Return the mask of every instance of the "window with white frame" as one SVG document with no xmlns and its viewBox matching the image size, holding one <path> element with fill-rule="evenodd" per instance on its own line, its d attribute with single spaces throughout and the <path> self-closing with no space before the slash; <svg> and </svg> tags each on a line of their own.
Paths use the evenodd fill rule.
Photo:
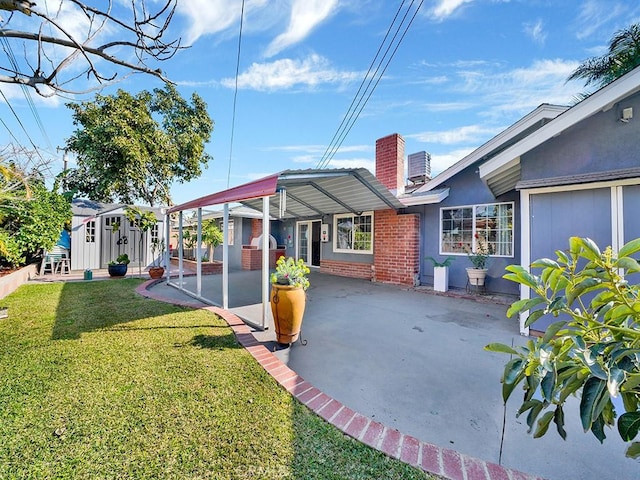
<svg viewBox="0 0 640 480">
<path fill-rule="evenodd" d="M 366 212 L 360 215 L 346 214 L 334 215 L 334 251 L 348 253 L 373 253 L 373 212 Z"/>
<path fill-rule="evenodd" d="M 466 254 L 470 252 L 475 252 L 479 241 L 488 247 L 491 256 L 504 257 L 513 257 L 513 239 L 514 235 L 513 214 L 514 203 L 503 203 L 475 205 L 441 209 L 440 238 L 440 254 Z"/>
<path fill-rule="evenodd" d="M 96 239 L 96 224 L 95 220 L 89 220 L 85 225 L 85 242 L 88 243 L 95 243 Z"/>
<path fill-rule="evenodd" d="M 159 239 L 159 226 L 157 223 L 153 225 L 150 230 L 151 239 L 152 243 L 154 241 L 158 241 Z"/>
</svg>

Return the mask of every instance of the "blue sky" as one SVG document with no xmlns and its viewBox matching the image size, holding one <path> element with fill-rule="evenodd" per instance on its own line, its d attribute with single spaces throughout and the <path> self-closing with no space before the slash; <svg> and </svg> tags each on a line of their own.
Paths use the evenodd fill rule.
<svg viewBox="0 0 640 480">
<path fill-rule="evenodd" d="M 285 169 L 316 168 L 351 103 L 402 1 L 376 0 L 246 0 L 233 146 L 231 158 L 231 131 L 241 0 L 180 0 L 172 31 L 191 46 L 160 66 L 186 98 L 196 91 L 207 103 L 215 128 L 207 150 L 214 158 L 200 179 L 186 185 L 176 184 L 171 191 L 176 204 Z M 374 168 L 375 139 L 398 132 L 406 139 L 406 154 L 424 150 L 432 154 L 432 174 L 441 172 L 542 103 L 570 104 L 577 93 L 584 91 L 582 83 L 564 81 L 582 60 L 603 53 L 614 32 L 640 20 L 640 4 L 624 0 L 438 0 L 425 2 L 364 109 L 328 166 Z M 62 169 L 62 153 L 55 150 L 74 132 L 69 109 L 64 106 L 66 99 L 33 97 L 47 136 L 40 131 L 22 92 L 14 86 L 0 85 L 36 146 L 42 148 L 45 156 L 55 158 L 54 168 Z M 133 93 L 162 86 L 160 80 L 136 74 L 102 93 L 122 88 Z M 28 146 L 30 141 L 4 102 L 0 106 L 0 116 L 22 144 Z M 5 128 L 0 126 L 0 142 L 7 143 L 12 139 Z"/>
</svg>

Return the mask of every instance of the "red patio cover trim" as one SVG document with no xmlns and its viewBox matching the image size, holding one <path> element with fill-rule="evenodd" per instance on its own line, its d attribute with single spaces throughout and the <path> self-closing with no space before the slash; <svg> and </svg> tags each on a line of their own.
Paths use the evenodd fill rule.
<svg viewBox="0 0 640 480">
<path fill-rule="evenodd" d="M 208 206 L 242 201 L 261 197 L 270 196 L 275 194 L 280 173 L 273 175 L 219 192 L 198 198 L 179 205 L 174 206 L 168 209 L 167 213 L 171 213 Z"/>
</svg>

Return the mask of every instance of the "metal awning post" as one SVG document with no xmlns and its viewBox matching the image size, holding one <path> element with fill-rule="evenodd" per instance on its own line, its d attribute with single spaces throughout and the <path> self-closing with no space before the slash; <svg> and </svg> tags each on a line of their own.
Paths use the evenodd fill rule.
<svg viewBox="0 0 640 480">
<path fill-rule="evenodd" d="M 183 211 L 179 211 L 179 221 L 178 244 L 178 254 L 179 258 L 178 262 L 179 266 L 179 286 L 182 290 L 183 286 Z"/>
<path fill-rule="evenodd" d="M 196 250 L 196 254 L 197 256 L 196 261 L 197 269 L 196 292 L 197 296 L 201 298 L 202 284 L 202 254 L 201 250 L 202 236 L 202 209 L 200 206 L 197 210 L 197 227 Z"/>
<path fill-rule="evenodd" d="M 268 309 L 270 308 L 269 295 L 269 276 L 270 236 L 269 211 L 269 197 L 265 196 L 263 198 L 263 210 L 262 243 L 262 326 L 263 330 L 267 328 Z"/>
<path fill-rule="evenodd" d="M 228 298 L 229 282 L 228 273 L 229 247 L 228 239 L 229 231 L 229 204 L 225 202 L 223 209 L 223 244 L 222 287 L 223 309 L 228 309 Z"/>
<path fill-rule="evenodd" d="M 170 265 L 171 260 L 170 245 L 170 215 L 167 213 L 165 213 L 165 231 L 164 233 L 166 250 L 165 248 L 163 262 L 166 267 L 166 281 L 169 282 L 171 270 Z"/>
</svg>

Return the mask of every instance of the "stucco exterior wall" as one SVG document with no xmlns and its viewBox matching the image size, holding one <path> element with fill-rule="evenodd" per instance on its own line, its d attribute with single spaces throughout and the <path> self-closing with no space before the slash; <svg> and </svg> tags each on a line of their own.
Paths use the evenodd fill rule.
<svg viewBox="0 0 640 480">
<path fill-rule="evenodd" d="M 447 256 L 453 256 L 454 260 L 449 269 L 449 287 L 454 288 L 465 288 L 467 281 L 466 267 L 473 266 L 467 256 L 463 254 L 441 254 L 439 250 L 440 246 L 440 209 L 447 207 L 459 207 L 478 204 L 510 202 L 514 202 L 514 258 L 498 257 L 491 257 L 488 263 L 488 279 L 486 285 L 488 291 L 515 295 L 519 293 L 518 284 L 502 279 L 507 265 L 520 262 L 520 239 L 519 196 L 514 190 L 496 199 L 486 185 L 481 181 L 476 172 L 479 165 L 475 164 L 449 180 L 446 186 L 450 187 L 450 196 L 439 204 L 429 205 L 413 208 L 409 210 L 419 212 L 422 216 L 421 233 L 420 284 L 433 285 L 433 263 L 425 258 L 430 256 L 443 261 Z"/>
</svg>

